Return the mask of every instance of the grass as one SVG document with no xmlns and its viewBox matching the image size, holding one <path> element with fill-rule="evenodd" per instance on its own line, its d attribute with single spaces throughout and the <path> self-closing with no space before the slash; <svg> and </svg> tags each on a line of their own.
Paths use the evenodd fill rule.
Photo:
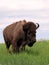
<svg viewBox="0 0 49 65">
<path fill-rule="evenodd" d="M 49 41 L 39 41 L 35 43 L 31 48 L 27 46 L 26 45 L 26 50 L 22 52 L 16 54 L 12 54 L 12 55 L 7 52 L 5 44 L 0 44 L 0 65 L 49 65 Z"/>
</svg>

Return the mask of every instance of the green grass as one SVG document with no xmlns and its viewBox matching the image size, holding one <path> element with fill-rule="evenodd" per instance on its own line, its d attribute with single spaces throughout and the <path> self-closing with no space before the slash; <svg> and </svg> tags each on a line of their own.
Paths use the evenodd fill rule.
<svg viewBox="0 0 49 65">
<path fill-rule="evenodd" d="M 27 46 L 26 45 L 26 50 L 22 52 L 16 54 L 12 54 L 12 55 L 7 52 L 5 44 L 0 44 L 0 65 L 49 65 L 49 41 L 39 41 L 35 43 L 31 48 Z"/>
</svg>

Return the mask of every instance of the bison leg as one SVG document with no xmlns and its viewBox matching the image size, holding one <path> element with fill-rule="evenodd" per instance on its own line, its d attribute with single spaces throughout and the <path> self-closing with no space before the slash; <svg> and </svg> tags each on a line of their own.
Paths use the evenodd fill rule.
<svg viewBox="0 0 49 65">
<path fill-rule="evenodd" d="M 11 44 L 10 42 L 5 41 L 6 47 L 9 53 L 11 53 L 11 50 L 10 52 L 9 48 Z"/>
<path fill-rule="evenodd" d="M 10 43 L 6 41 L 5 40 L 6 48 L 9 49 L 10 45 Z"/>
<path fill-rule="evenodd" d="M 19 50 L 22 51 L 20 50 L 25 50 L 25 48 L 26 42 L 23 42 L 20 47 Z"/>
<path fill-rule="evenodd" d="M 14 53 L 17 52 L 19 52 L 19 46 L 18 48 L 17 43 L 12 43 L 12 48 Z"/>
</svg>

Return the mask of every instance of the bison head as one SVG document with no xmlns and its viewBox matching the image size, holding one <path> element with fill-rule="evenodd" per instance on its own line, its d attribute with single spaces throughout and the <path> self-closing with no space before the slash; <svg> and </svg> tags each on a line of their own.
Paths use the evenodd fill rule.
<svg viewBox="0 0 49 65">
<path fill-rule="evenodd" d="M 38 22 L 37 25 L 32 22 L 27 22 L 23 27 L 23 29 L 25 33 L 25 38 L 27 42 L 27 45 L 31 47 L 36 41 L 36 30 L 39 26 Z"/>
</svg>

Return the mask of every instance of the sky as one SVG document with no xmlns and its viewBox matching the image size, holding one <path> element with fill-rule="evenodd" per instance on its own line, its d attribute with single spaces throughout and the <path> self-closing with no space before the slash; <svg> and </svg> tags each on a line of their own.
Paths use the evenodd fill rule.
<svg viewBox="0 0 49 65">
<path fill-rule="evenodd" d="M 3 29 L 8 25 L 19 20 L 26 19 L 26 20 L 30 20 L 36 23 L 39 23 L 40 25 L 39 29 L 37 31 L 37 38 L 44 39 L 49 39 L 49 0 L 0 0 L 0 35 L 1 33 L 0 37 L 0 41 L 3 41 L 3 35 L 2 37 L 3 31 Z M 44 34 L 44 35 L 43 36 L 43 34 Z"/>
<path fill-rule="evenodd" d="M 49 8 L 49 0 L 0 0 L 0 9 L 3 10 L 15 10 L 19 9 L 23 9 L 27 10 L 25 9 L 29 10 L 32 9 L 30 10 L 35 9 L 41 9 L 45 8 L 43 9 L 47 8 L 45 9 Z"/>
</svg>

